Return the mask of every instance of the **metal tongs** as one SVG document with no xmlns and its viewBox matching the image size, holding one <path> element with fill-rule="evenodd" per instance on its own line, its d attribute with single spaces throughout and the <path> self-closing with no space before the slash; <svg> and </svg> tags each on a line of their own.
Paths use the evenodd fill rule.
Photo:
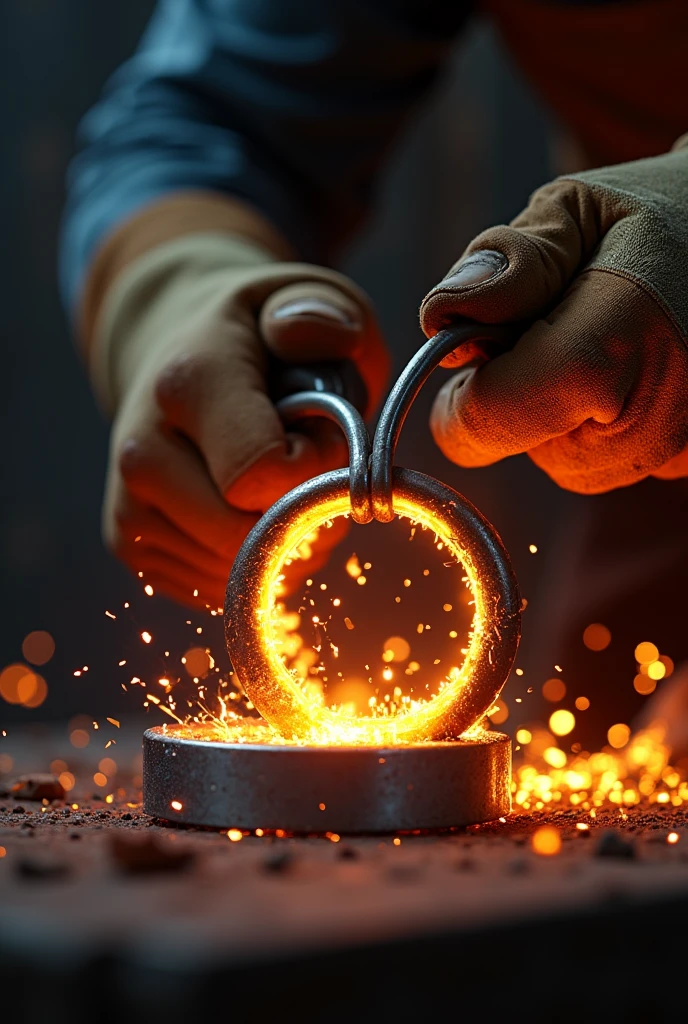
<svg viewBox="0 0 688 1024">
<path fill-rule="evenodd" d="M 316 415 L 338 423 L 348 440 L 349 468 L 325 473 L 295 488 L 269 508 L 244 541 L 229 576 L 225 605 L 225 636 L 230 659 L 247 693 L 262 716 L 286 734 L 305 739 L 312 734 L 314 711 L 265 640 L 265 607 L 275 569 L 292 548 L 297 524 L 323 523 L 332 515 L 350 514 L 355 523 L 391 522 L 396 516 L 420 514 L 453 541 L 475 587 L 477 621 L 471 633 L 466 661 L 470 666 L 470 685 L 457 684 L 433 704 L 432 712 L 404 715 L 392 726 L 395 738 L 440 739 L 459 736 L 485 715 L 509 675 L 520 637 L 520 597 L 507 552 L 494 528 L 465 497 L 433 477 L 393 465 L 399 435 L 412 403 L 432 371 L 454 352 L 459 366 L 463 357 L 486 359 L 491 348 L 505 349 L 513 336 L 510 328 L 465 321 L 442 331 L 426 342 L 409 362 L 390 391 L 372 440 L 360 412 L 365 396 L 352 368 L 336 364 L 304 367 L 280 377 L 282 389 L 309 386 L 277 400 L 277 407 L 286 425 Z"/>
<path fill-rule="evenodd" d="M 455 354 L 455 366 L 477 361 L 483 362 L 509 345 L 514 331 L 508 327 L 465 321 L 438 332 L 419 349 L 407 364 L 391 390 L 383 408 L 372 442 L 362 418 L 367 398 L 365 386 L 352 363 L 347 360 L 294 367 L 282 366 L 271 374 L 271 394 L 285 423 L 290 424 L 306 417 L 317 416 L 324 417 L 338 424 L 348 439 L 350 469 L 351 515 L 355 523 L 366 524 L 373 519 L 388 523 L 394 518 L 393 499 L 393 463 L 399 436 L 412 403 L 431 374 L 448 356 Z"/>
</svg>

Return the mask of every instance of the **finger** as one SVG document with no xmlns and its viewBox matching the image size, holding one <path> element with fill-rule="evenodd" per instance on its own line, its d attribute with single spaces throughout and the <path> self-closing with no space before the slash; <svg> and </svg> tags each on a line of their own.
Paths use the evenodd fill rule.
<svg viewBox="0 0 688 1024">
<path fill-rule="evenodd" d="M 528 206 L 509 226 L 500 225 L 483 232 L 472 241 L 460 260 L 450 270 L 446 277 L 427 294 L 420 307 L 421 325 L 428 338 L 462 317 L 485 323 L 516 323 L 543 315 L 561 295 L 587 256 L 592 253 L 599 240 L 600 230 L 594 206 L 586 186 L 579 182 L 559 180 L 535 192 Z"/>
<path fill-rule="evenodd" d="M 265 391 L 264 361 L 254 335 L 243 326 L 218 323 L 210 331 L 204 346 L 171 362 L 159 376 L 156 388 L 157 403 L 168 424 L 192 440 L 206 464 L 207 473 L 226 502 L 246 512 L 262 512 L 279 497 L 308 478 L 345 463 L 345 446 L 340 434 L 329 425 L 319 422 L 287 435 L 277 412 Z"/>
<path fill-rule="evenodd" d="M 619 327 L 626 311 L 618 310 L 599 279 L 587 274 L 579 279 L 548 320 L 540 320 L 522 336 L 515 348 L 476 370 L 463 370 L 440 390 L 431 414 L 431 429 L 438 445 L 451 460 L 468 467 L 488 465 L 504 457 L 536 448 L 551 439 L 568 434 L 589 419 L 608 425 L 618 416 L 637 370 L 631 352 L 620 358 L 625 347 Z"/>
<path fill-rule="evenodd" d="M 211 576 L 226 577 L 232 560 L 226 555 L 221 555 L 200 544 L 183 532 L 156 509 L 144 505 L 121 486 L 117 491 L 113 508 L 104 515 L 103 528 L 104 539 L 109 550 L 133 568 L 143 548 L 166 552 L 194 567 L 201 573 Z"/>
<path fill-rule="evenodd" d="M 368 414 L 373 410 L 381 398 L 389 372 L 389 356 L 367 296 L 343 277 L 341 287 L 319 282 L 300 282 L 280 288 L 264 303 L 260 316 L 260 333 L 267 346 L 278 358 L 291 363 L 324 360 L 351 359 L 356 365 L 368 389 Z"/>
<path fill-rule="evenodd" d="M 207 584 L 200 578 L 193 589 L 189 589 L 188 579 L 176 577 L 162 570 L 148 576 L 147 581 L 153 586 L 155 594 L 165 596 L 186 607 L 200 609 L 208 608 L 221 611 L 224 604 L 225 590 L 214 584 Z"/>
<path fill-rule="evenodd" d="M 685 450 L 666 462 L 663 466 L 653 472 L 652 475 L 658 478 L 666 480 L 671 480 L 688 477 L 688 449 Z"/>
<path fill-rule="evenodd" d="M 106 488 L 105 508 L 106 516 L 114 508 L 120 483 L 140 502 L 157 510 L 180 530 L 199 544 L 226 558 L 233 558 L 244 538 L 256 521 L 256 516 L 230 508 L 214 485 L 200 456 L 188 440 L 171 431 L 141 423 L 114 441 L 115 456 L 112 460 Z"/>
<path fill-rule="evenodd" d="M 174 583 L 179 593 L 184 595 L 184 603 L 189 604 L 199 600 L 202 605 L 209 604 L 214 608 L 223 605 L 229 569 L 226 574 L 209 576 L 199 571 L 197 567 L 186 563 L 177 558 L 171 553 L 148 548 L 137 554 L 130 567 L 134 572 L 143 574 L 142 580 L 151 585 L 157 591 L 166 583 Z"/>
<path fill-rule="evenodd" d="M 262 513 L 287 492 L 302 483 L 325 472 L 348 465 L 348 453 L 345 439 L 340 429 L 335 425 L 324 420 L 304 420 L 298 433 L 293 430 L 285 435 L 284 444 L 264 452 L 246 468 L 226 493 L 227 502 L 240 509 Z"/>
</svg>

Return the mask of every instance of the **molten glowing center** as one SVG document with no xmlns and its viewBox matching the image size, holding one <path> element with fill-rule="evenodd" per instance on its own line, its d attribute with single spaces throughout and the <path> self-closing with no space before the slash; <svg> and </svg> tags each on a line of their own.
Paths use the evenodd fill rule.
<svg viewBox="0 0 688 1024">
<path fill-rule="evenodd" d="M 462 663 L 451 668 L 441 683 L 438 694 L 428 700 L 413 699 L 393 713 L 384 707 L 381 717 L 361 716 L 339 707 L 326 707 L 319 695 L 304 688 L 302 680 L 285 664 L 283 619 L 278 603 L 285 567 L 308 554 L 309 539 L 318 528 L 331 526 L 333 518 L 347 515 L 350 510 L 348 496 L 326 500 L 293 520 L 287 528 L 280 546 L 268 554 L 259 592 L 257 614 L 266 657 L 274 680 L 288 697 L 289 704 L 310 719 L 308 742 L 326 744 L 338 743 L 376 745 L 422 739 L 432 735 L 434 722 L 452 707 L 461 703 L 461 696 L 470 685 L 472 668 L 482 648 L 485 612 L 475 569 L 468 552 L 461 547 L 445 522 L 424 507 L 400 496 L 395 496 L 395 509 L 398 515 L 435 534 L 435 544 L 450 552 L 453 559 L 465 568 L 463 581 L 470 589 L 474 612 L 468 643 Z M 284 734 L 288 735 L 294 726 L 287 714 L 276 721 L 274 714 L 266 716 Z M 486 699 L 485 712 L 493 699 L 491 693 Z M 253 698 L 261 711 L 260 701 Z"/>
</svg>

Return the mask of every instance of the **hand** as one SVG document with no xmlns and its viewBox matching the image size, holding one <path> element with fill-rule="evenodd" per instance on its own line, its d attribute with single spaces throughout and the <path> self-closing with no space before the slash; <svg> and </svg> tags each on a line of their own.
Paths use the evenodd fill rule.
<svg viewBox="0 0 688 1024">
<path fill-rule="evenodd" d="M 535 192 L 526 210 L 509 225 L 489 229 L 475 239 L 449 275 L 427 294 L 420 309 L 423 329 L 429 337 L 457 318 L 468 317 L 485 323 L 528 323 L 515 348 L 480 367 L 466 367 L 440 390 L 430 422 L 435 440 L 448 457 L 462 466 L 483 466 L 524 451 L 563 488 L 583 493 L 598 493 L 639 481 L 649 475 L 668 477 L 688 475 L 688 148 L 659 157 L 561 178 Z"/>
<path fill-rule="evenodd" d="M 146 274 L 137 284 L 128 306 L 137 308 L 142 295 L 147 315 L 135 317 L 136 330 L 125 329 L 132 316 L 120 310 L 113 364 L 113 395 L 117 408 L 113 429 L 103 517 L 105 539 L 112 551 L 155 588 L 185 604 L 222 606 L 228 573 L 239 546 L 259 515 L 284 493 L 310 477 L 347 463 L 346 444 L 338 429 L 326 421 L 310 420 L 287 433 L 266 393 L 265 372 L 268 349 L 285 361 L 351 358 L 367 384 L 371 409 L 380 397 L 387 370 L 387 356 L 366 297 L 349 280 L 330 271 L 305 265 L 269 263 L 254 268 L 227 268 L 171 274 L 149 304 Z M 334 543 L 337 531 L 324 531 Z"/>
</svg>

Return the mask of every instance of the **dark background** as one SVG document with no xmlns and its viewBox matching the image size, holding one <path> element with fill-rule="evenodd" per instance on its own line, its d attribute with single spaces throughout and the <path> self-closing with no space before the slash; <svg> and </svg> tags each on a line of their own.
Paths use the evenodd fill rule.
<svg viewBox="0 0 688 1024">
<path fill-rule="evenodd" d="M 199 621 L 186 625 L 186 613 L 159 599 L 146 600 L 129 574 L 102 549 L 99 528 L 99 509 L 107 448 L 107 427 L 97 410 L 71 344 L 56 285 L 56 247 L 66 171 L 79 118 L 98 95 L 107 76 L 134 47 L 153 4 L 139 0 L 102 4 L 87 0 L 5 0 L 0 7 L 0 26 L 4 138 L 1 188 L 3 244 L 0 256 L 5 369 L 1 408 L 2 446 L 0 522 L 0 666 L 21 659 L 21 641 L 31 629 L 48 629 L 56 640 L 56 654 L 45 670 L 50 695 L 38 713 L 1 704 L 0 723 L 78 713 L 121 714 L 132 708 L 131 696 L 119 690 L 124 672 L 154 672 L 159 654 L 143 649 L 136 632 L 143 627 L 186 644 Z M 399 367 L 421 341 L 416 309 L 424 293 L 448 268 L 471 237 L 488 224 L 513 217 L 534 187 L 551 177 L 558 134 L 484 23 L 471 26 L 439 89 L 405 141 L 383 186 L 377 216 L 344 265 L 373 295 Z M 432 448 L 427 428 L 429 395 L 419 401 L 402 443 L 400 461 L 436 474 L 464 491 L 494 521 L 509 546 L 529 607 L 520 662 L 536 692 L 558 659 L 556 634 L 539 615 L 538 605 L 549 605 L 562 551 L 552 533 L 586 508 L 586 500 L 561 493 L 523 457 L 482 471 L 461 472 Z M 218 621 L 205 622 L 203 639 L 220 649 Z M 134 604 L 130 616 L 119 614 L 126 599 Z M 105 617 L 105 608 L 118 612 L 116 624 Z M 85 664 L 90 671 L 76 679 L 72 672 Z M 527 552 L 531 540 L 540 546 L 537 557 Z M 131 659 L 126 669 L 116 670 L 118 659 Z"/>
</svg>

